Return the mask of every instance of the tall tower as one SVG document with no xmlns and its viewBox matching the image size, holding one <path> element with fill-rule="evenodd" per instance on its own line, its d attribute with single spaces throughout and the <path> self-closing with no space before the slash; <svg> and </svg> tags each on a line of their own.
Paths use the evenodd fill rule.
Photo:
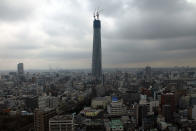
<svg viewBox="0 0 196 131">
<path fill-rule="evenodd" d="M 101 23 L 99 19 L 99 11 L 96 11 L 94 15 L 93 27 L 94 31 L 93 34 L 93 48 L 92 63 L 92 74 L 93 78 L 100 81 L 102 77 L 102 60 L 101 45 Z"/>
</svg>

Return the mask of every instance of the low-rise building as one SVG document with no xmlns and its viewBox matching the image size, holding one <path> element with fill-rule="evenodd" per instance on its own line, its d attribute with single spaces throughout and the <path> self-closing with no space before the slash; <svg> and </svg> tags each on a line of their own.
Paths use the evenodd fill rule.
<svg viewBox="0 0 196 131">
<path fill-rule="evenodd" d="M 124 129 L 123 124 L 120 119 L 114 119 L 108 122 L 105 122 L 105 125 L 106 131 L 123 131 Z"/>
<path fill-rule="evenodd" d="M 51 118 L 50 117 L 49 124 L 49 131 L 74 131 L 74 116 L 72 115 L 58 115 L 56 116 L 55 116 Z"/>
<path fill-rule="evenodd" d="M 110 96 L 106 96 L 104 97 L 97 97 L 93 99 L 92 99 L 91 103 L 91 107 L 94 108 L 104 108 L 104 110 L 107 106 L 107 103 L 108 105 L 111 101 L 111 97 Z"/>
</svg>

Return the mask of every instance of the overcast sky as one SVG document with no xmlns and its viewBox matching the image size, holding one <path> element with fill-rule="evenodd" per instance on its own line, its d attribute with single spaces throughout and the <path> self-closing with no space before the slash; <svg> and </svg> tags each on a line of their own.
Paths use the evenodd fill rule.
<svg viewBox="0 0 196 131">
<path fill-rule="evenodd" d="M 184 66 L 188 65 L 192 66 L 196 66 L 196 0 L 0 0 L 0 70 L 15 69 L 18 62 L 23 62 L 26 69 L 47 69 L 51 68 L 56 69 L 87 68 L 91 68 L 92 47 L 93 29 L 92 25 L 93 21 L 93 13 L 96 8 L 104 9 L 100 16 L 102 27 L 102 51 L 103 67 L 121 68 L 126 67 L 144 67 L 148 65 L 153 67 Z"/>
</svg>

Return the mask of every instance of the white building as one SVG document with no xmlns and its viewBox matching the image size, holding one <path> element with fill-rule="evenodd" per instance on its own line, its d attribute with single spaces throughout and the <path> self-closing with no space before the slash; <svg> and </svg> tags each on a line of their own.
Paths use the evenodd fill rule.
<svg viewBox="0 0 196 131">
<path fill-rule="evenodd" d="M 113 96 L 112 101 L 108 106 L 107 104 L 107 111 L 110 115 L 115 116 L 120 116 L 126 113 L 126 109 L 124 105 L 123 106 L 123 101 L 122 100 L 118 100 L 115 96 L 114 98 Z"/>
<path fill-rule="evenodd" d="M 49 131 L 74 131 L 74 116 L 72 115 L 58 115 L 56 116 L 55 116 L 51 118 L 50 117 L 49 124 Z"/>
<path fill-rule="evenodd" d="M 92 99 L 91 103 L 91 107 L 94 108 L 104 108 L 104 110 L 107 106 L 107 103 L 108 105 L 111 101 L 111 97 L 110 96 L 106 96 L 104 97 L 97 97 L 93 99 Z"/>
<path fill-rule="evenodd" d="M 48 96 L 43 96 L 39 97 L 38 103 L 38 107 L 41 109 L 50 108 L 56 108 L 58 106 L 59 102 L 59 98 L 58 97 Z"/>
</svg>

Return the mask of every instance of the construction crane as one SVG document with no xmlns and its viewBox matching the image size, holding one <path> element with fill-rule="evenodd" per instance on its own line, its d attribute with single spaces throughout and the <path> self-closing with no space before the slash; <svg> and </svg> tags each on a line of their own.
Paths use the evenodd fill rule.
<svg viewBox="0 0 196 131">
<path fill-rule="evenodd" d="M 94 19 L 100 20 L 99 19 L 99 14 L 102 10 L 103 12 L 103 8 L 101 11 L 98 7 L 98 9 L 95 9 L 94 14 Z"/>
</svg>

